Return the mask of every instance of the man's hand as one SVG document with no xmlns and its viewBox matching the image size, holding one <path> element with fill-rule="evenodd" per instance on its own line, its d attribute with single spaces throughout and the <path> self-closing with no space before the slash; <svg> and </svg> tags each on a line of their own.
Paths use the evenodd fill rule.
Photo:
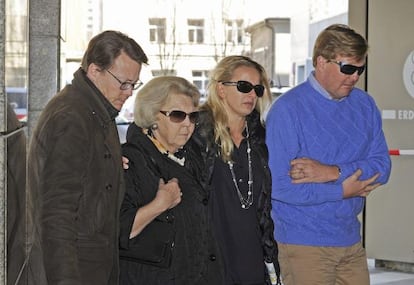
<svg viewBox="0 0 414 285">
<path fill-rule="evenodd" d="M 342 182 L 343 190 L 343 197 L 346 198 L 354 197 L 358 196 L 363 197 L 367 197 L 370 193 L 372 191 L 382 184 L 378 183 L 373 184 L 378 177 L 379 177 L 379 173 L 378 173 L 371 177 L 365 180 L 358 180 L 363 172 L 359 169 L 346 179 Z"/>
<path fill-rule="evenodd" d="M 339 177 L 339 171 L 338 167 L 332 165 L 328 165 L 322 164 L 318 161 L 308 158 L 299 158 L 291 161 L 291 167 L 289 173 L 293 183 L 297 184 L 302 183 L 323 183 L 337 180 Z"/>
</svg>

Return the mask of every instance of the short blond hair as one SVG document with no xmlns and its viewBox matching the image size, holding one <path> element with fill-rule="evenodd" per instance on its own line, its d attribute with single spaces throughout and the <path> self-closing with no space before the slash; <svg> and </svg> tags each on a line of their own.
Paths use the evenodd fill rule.
<svg viewBox="0 0 414 285">
<path fill-rule="evenodd" d="M 340 24 L 333 24 L 322 31 L 318 36 L 315 43 L 313 51 L 313 66 L 316 66 L 318 56 L 321 56 L 328 60 L 334 60 L 338 56 L 355 58 L 358 62 L 365 58 L 368 51 L 368 44 L 364 37 L 346 25 Z"/>
<path fill-rule="evenodd" d="M 143 86 L 138 92 L 135 100 L 134 111 L 134 123 L 141 128 L 150 128 L 156 121 L 156 117 L 161 109 L 166 103 L 169 97 L 179 94 L 183 94 L 191 98 L 195 107 L 198 107 L 200 97 L 200 93 L 196 86 L 185 79 L 181 77 L 173 76 L 160 76 L 152 79 Z"/>
</svg>

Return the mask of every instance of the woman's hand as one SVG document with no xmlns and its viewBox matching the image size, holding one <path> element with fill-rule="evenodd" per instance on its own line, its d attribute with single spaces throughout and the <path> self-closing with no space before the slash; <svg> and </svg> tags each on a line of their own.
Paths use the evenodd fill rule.
<svg viewBox="0 0 414 285">
<path fill-rule="evenodd" d="M 174 178 L 170 179 L 166 184 L 163 179 L 160 179 L 159 184 L 158 190 L 155 198 L 154 201 L 157 200 L 160 205 L 161 208 L 170 209 L 174 207 L 180 203 L 181 201 L 182 193 L 180 188 L 178 184 L 178 179 Z"/>
<path fill-rule="evenodd" d="M 182 193 L 178 183 L 178 178 L 173 178 L 166 183 L 165 183 L 163 179 L 160 179 L 158 189 L 155 197 L 152 201 L 138 209 L 135 215 L 134 223 L 133 224 L 130 235 L 130 238 L 137 236 L 144 228 L 158 216 L 165 211 L 174 207 L 178 205 L 181 201 L 182 197 Z"/>
<path fill-rule="evenodd" d="M 122 157 L 122 165 L 124 170 L 127 170 L 129 167 L 129 159 L 127 157 L 123 156 Z"/>
</svg>

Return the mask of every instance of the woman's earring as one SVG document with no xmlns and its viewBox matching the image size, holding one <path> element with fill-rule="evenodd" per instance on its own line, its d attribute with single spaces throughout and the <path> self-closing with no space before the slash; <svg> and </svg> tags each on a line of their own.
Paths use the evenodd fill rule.
<svg viewBox="0 0 414 285">
<path fill-rule="evenodd" d="M 158 125 L 159 124 L 155 123 L 151 125 L 151 130 L 153 131 L 158 129 Z"/>
</svg>

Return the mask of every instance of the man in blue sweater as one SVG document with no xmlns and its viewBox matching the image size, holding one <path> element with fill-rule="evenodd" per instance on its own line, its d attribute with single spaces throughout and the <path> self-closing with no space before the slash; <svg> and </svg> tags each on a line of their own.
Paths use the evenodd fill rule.
<svg viewBox="0 0 414 285">
<path fill-rule="evenodd" d="M 315 69 L 309 76 L 308 80 L 282 95 L 272 106 L 266 120 L 266 142 L 269 148 L 273 187 L 272 194 L 272 214 L 275 224 L 275 237 L 279 245 L 279 257 L 284 285 L 333 285 L 338 284 L 369 285 L 369 275 L 365 250 L 361 243 L 361 227 L 357 216 L 361 213 L 366 198 L 370 192 L 388 181 L 391 168 L 391 163 L 382 127 L 381 115 L 372 97 L 354 86 L 365 68 L 368 45 L 365 39 L 348 26 L 342 25 L 332 25 L 323 30 L 316 40 L 313 55 L 313 64 Z"/>
</svg>

